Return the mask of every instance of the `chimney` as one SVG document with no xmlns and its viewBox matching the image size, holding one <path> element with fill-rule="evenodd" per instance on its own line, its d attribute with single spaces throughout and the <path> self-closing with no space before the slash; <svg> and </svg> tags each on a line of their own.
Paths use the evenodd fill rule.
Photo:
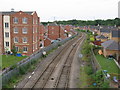
<svg viewBox="0 0 120 90">
<path fill-rule="evenodd" d="M 11 12 L 14 12 L 14 8 L 11 8 Z"/>
</svg>

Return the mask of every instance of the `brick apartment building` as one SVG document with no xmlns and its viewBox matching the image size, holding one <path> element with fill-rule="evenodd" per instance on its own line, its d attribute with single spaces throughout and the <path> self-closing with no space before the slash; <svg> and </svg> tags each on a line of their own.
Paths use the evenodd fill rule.
<svg viewBox="0 0 120 90">
<path fill-rule="evenodd" d="M 26 55 L 30 55 L 39 49 L 40 37 L 38 31 L 39 33 L 39 17 L 38 17 L 36 12 L 24 12 L 20 11 L 16 12 L 13 11 L 9 12 L 1 12 L 0 19 L 0 25 L 2 25 L 3 27 L 0 26 L 0 35 L 2 30 L 4 37 L 5 38 L 0 39 L 4 41 L 0 41 L 1 42 L 3 42 L 3 49 L 5 50 L 1 52 L 3 53 L 5 51 L 11 51 L 11 49 L 12 49 L 14 45 L 16 49 L 16 51 Z M 1 21 L 2 19 L 2 23 Z"/>
<path fill-rule="evenodd" d="M 72 31 L 72 26 L 68 25 L 57 25 L 55 22 L 47 25 L 47 26 L 42 25 L 38 16 L 37 13 L 32 11 L 33 12 L 14 11 L 10 11 L 8 12 L 0 12 L 0 54 L 2 54 L 6 52 L 7 51 L 12 51 L 13 47 L 15 47 L 16 51 L 24 55 L 28 55 L 28 56 L 32 54 L 40 49 L 50 45 L 52 40 L 55 40 L 59 38 L 64 39 L 72 35 L 71 29 Z"/>
<path fill-rule="evenodd" d="M 62 25 L 59 25 L 55 23 L 50 23 L 52 24 L 48 24 L 47 29 L 48 27 L 48 38 L 50 38 L 52 40 L 57 40 L 55 39 L 59 38 L 63 39 L 69 37 L 70 33 L 71 35 L 72 26 L 70 25 L 64 25 L 66 26 Z"/>
<path fill-rule="evenodd" d="M 50 23 L 52 24 L 48 24 L 47 29 L 48 27 L 48 38 L 50 38 L 52 40 L 57 40 L 55 39 L 60 38 L 60 26 L 55 23 Z"/>
<path fill-rule="evenodd" d="M 60 25 L 60 31 L 59 35 L 61 39 L 63 39 L 67 38 L 66 29 L 65 31 L 65 26 L 64 25 Z"/>
<path fill-rule="evenodd" d="M 64 39 L 72 35 L 72 33 L 75 34 L 72 30 L 71 32 L 72 28 L 72 26 L 70 25 L 59 25 L 55 22 L 53 23 L 51 23 L 46 26 L 45 32 L 44 32 L 46 36 L 44 36 L 45 40 L 44 38 L 44 45 L 45 47 L 50 45 L 52 40 L 57 40 L 59 38 Z"/>
</svg>

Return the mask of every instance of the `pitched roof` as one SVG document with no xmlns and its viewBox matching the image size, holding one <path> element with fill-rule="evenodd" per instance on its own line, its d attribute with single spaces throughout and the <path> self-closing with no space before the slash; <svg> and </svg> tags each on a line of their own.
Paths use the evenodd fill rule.
<svg viewBox="0 0 120 90">
<path fill-rule="evenodd" d="M 0 11 L 0 14 L 4 15 L 8 15 L 19 12 L 20 11 Z M 31 15 L 34 11 L 21 11 L 23 12 Z"/>
<path fill-rule="evenodd" d="M 119 37 L 120 39 L 120 30 L 112 30 L 112 37 Z"/>
<path fill-rule="evenodd" d="M 100 32 L 106 33 L 110 33 L 110 29 L 106 28 L 102 28 L 101 30 L 100 28 Z"/>
<path fill-rule="evenodd" d="M 114 50 L 120 50 L 120 43 L 117 43 L 117 42 L 113 40 L 108 40 L 110 41 L 107 41 L 101 44 L 105 49 Z"/>
<path fill-rule="evenodd" d="M 103 35 L 98 35 L 100 36 L 96 36 L 96 38 L 101 39 L 108 39 L 108 37 L 106 37 Z"/>
<path fill-rule="evenodd" d="M 58 26 L 56 22 L 52 22 L 54 23 L 49 23 L 48 26 Z"/>
</svg>

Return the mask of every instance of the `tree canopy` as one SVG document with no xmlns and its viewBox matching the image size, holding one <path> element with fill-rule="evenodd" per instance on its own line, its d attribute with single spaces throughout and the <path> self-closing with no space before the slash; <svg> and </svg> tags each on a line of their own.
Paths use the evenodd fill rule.
<svg viewBox="0 0 120 90">
<path fill-rule="evenodd" d="M 55 21 L 57 24 L 68 25 L 83 26 L 90 25 L 98 26 L 97 25 L 113 26 L 116 26 L 114 25 L 119 26 L 120 26 L 120 18 L 114 18 L 116 19 L 112 19 L 102 20 L 101 19 L 95 20 L 86 20 L 88 21 L 84 20 L 76 20 L 76 19 L 64 21 Z M 49 23 L 53 23 L 51 22 L 42 22 L 43 25 L 47 25 Z"/>
</svg>

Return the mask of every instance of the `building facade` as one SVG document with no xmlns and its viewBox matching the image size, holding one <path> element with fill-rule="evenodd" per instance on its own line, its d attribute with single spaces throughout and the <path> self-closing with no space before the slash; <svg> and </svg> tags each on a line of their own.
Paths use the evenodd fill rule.
<svg viewBox="0 0 120 90">
<path fill-rule="evenodd" d="M 48 24 L 47 29 L 48 27 L 48 38 L 52 40 L 55 40 L 60 37 L 60 26 L 55 23 L 51 23 L 53 24 Z"/>
<path fill-rule="evenodd" d="M 36 12 L 21 12 L 23 11 L 16 12 L 12 11 L 10 12 L 2 12 L 2 19 L 3 17 L 2 23 L 3 25 L 2 26 L 4 38 L 3 39 L 4 48 L 4 52 L 8 51 L 12 51 L 12 50 L 15 46 L 16 51 L 19 53 L 26 55 L 30 55 L 38 50 L 39 50 L 39 45 L 38 45 L 40 41 L 39 32 L 38 34 L 39 30 L 39 17 L 38 17 Z"/>
<path fill-rule="evenodd" d="M 0 56 L 2 54 L 4 50 L 3 47 L 4 43 L 3 45 L 3 26 L 2 19 L 3 21 L 2 14 L 1 12 L 0 14 Z"/>
<path fill-rule="evenodd" d="M 27 12 L 19 11 L 10 11 L 8 12 L 0 12 L 0 54 L 2 54 L 8 52 L 13 52 L 14 50 L 15 49 L 17 53 L 19 53 L 23 55 L 27 55 L 28 56 L 32 54 L 40 49 L 50 45 L 52 41 L 57 40 L 61 40 L 66 38 L 72 35 L 71 32 L 72 34 L 71 30 L 72 30 L 70 25 L 59 25 L 54 22 L 55 23 L 51 23 L 46 26 L 45 26 L 40 23 L 40 19 L 37 14 L 36 12 L 31 11 Z"/>
</svg>

